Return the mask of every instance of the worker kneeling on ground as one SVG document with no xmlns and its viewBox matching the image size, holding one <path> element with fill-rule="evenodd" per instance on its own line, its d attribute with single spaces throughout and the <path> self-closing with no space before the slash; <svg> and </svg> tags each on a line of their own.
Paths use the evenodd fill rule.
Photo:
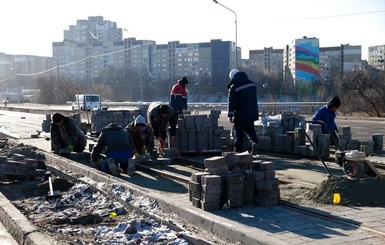
<svg viewBox="0 0 385 245">
<path fill-rule="evenodd" d="M 100 168 L 102 171 L 116 176 L 120 176 L 120 170 L 121 168 L 125 174 L 128 170 L 128 161 L 132 158 L 133 154 L 134 146 L 130 137 L 126 130 L 122 127 L 115 123 L 111 123 L 103 128 L 93 149 L 91 153 L 91 164 L 93 167 L 97 167 L 97 161 L 101 153 L 105 150 L 106 157 L 103 162 Z"/>
<path fill-rule="evenodd" d="M 83 152 L 87 143 L 86 135 L 78 128 L 75 122 L 71 117 L 65 116 L 59 113 L 55 113 L 52 117 L 51 129 L 50 130 L 50 135 L 52 142 L 52 150 L 57 154 L 65 157 L 69 157 L 69 156 L 72 151 L 77 152 Z"/>
<path fill-rule="evenodd" d="M 167 136 L 168 124 L 170 127 L 170 147 L 173 147 L 175 143 L 176 127 L 178 118 L 177 114 L 171 106 L 163 103 L 154 102 L 149 105 L 147 117 L 154 132 L 154 136 L 158 139 L 161 153 L 165 146 L 165 141 Z"/>
<path fill-rule="evenodd" d="M 147 163 L 151 161 L 155 162 L 156 158 L 156 152 L 154 152 L 154 135 L 153 130 L 149 124 L 147 124 L 143 116 L 140 115 L 135 118 L 136 119 L 125 127 L 130 136 L 135 146 L 136 152 L 134 155 L 136 161 L 142 163 Z"/>
</svg>

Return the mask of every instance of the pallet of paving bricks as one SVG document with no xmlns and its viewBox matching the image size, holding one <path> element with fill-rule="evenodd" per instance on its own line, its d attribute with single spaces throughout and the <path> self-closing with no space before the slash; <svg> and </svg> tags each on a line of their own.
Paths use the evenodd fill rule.
<svg viewBox="0 0 385 245">
<path fill-rule="evenodd" d="M 222 138 L 224 127 L 218 125 L 218 119 L 221 111 L 216 110 L 212 110 L 209 115 L 184 115 L 179 117 L 178 122 L 176 140 L 176 146 L 178 150 L 181 154 L 196 154 L 200 155 L 209 154 L 217 154 L 221 152 L 223 147 Z"/>
<path fill-rule="evenodd" d="M 219 209 L 238 208 L 251 205 L 266 206 L 277 205 L 280 197 L 279 181 L 276 177 L 272 162 L 267 161 L 253 160 L 253 157 L 247 153 L 240 153 L 224 152 L 222 156 L 209 157 L 205 159 L 205 171 L 201 172 L 193 173 L 189 182 L 189 199 L 194 207 L 200 208 L 206 211 Z"/>
<path fill-rule="evenodd" d="M 126 127 L 129 123 L 133 121 L 135 117 L 141 114 L 141 110 L 110 110 L 112 111 L 104 110 L 95 110 L 97 111 L 92 111 L 91 122 L 91 135 L 94 136 L 98 136 L 101 132 L 102 128 L 106 126 L 111 123 L 115 123 L 123 127 Z"/>
</svg>

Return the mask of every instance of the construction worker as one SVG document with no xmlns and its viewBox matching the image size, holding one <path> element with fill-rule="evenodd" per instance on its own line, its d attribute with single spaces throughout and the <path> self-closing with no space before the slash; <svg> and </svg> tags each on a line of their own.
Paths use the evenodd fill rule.
<svg viewBox="0 0 385 245">
<path fill-rule="evenodd" d="M 83 152 L 87 143 L 87 139 L 85 134 L 78 128 L 75 122 L 71 117 L 65 116 L 59 113 L 55 113 L 52 117 L 52 121 L 50 130 L 50 134 L 52 145 L 52 150 L 57 154 L 65 157 L 69 157 L 69 156 L 72 151 L 77 152 Z"/>
<path fill-rule="evenodd" d="M 147 117 L 152 128 L 153 129 L 155 138 L 158 139 L 160 147 L 160 152 L 164 149 L 167 136 L 168 124 L 170 127 L 170 146 L 173 146 L 175 142 L 176 128 L 178 117 L 177 119 L 177 114 L 171 106 L 164 103 L 156 102 L 152 102 L 149 106 L 147 113 Z"/>
<path fill-rule="evenodd" d="M 329 102 L 324 106 L 323 106 L 316 111 L 314 115 L 312 120 L 315 121 L 320 121 L 324 122 L 324 125 L 322 125 L 322 133 L 325 134 L 330 134 L 330 142 L 332 145 L 339 144 L 338 129 L 338 128 L 335 122 L 336 114 L 337 109 L 340 107 L 341 103 L 340 99 L 336 96 L 329 100 Z"/>
<path fill-rule="evenodd" d="M 258 120 L 258 112 L 257 95 L 256 84 L 248 78 L 247 74 L 236 69 L 233 69 L 229 74 L 230 82 L 227 87 L 228 89 L 228 118 L 231 123 L 234 123 L 234 131 L 235 135 L 234 148 L 234 152 L 243 152 L 244 138 L 245 132 L 253 143 L 251 152 L 252 156 L 258 154 L 258 140 L 254 125 L 254 121 Z"/>
<path fill-rule="evenodd" d="M 182 77 L 172 88 L 170 94 L 170 104 L 173 108 L 178 114 L 182 114 L 183 110 L 187 110 L 187 95 L 186 88 L 188 85 L 188 81 L 186 77 Z"/>
<path fill-rule="evenodd" d="M 142 162 L 149 162 L 149 159 L 156 160 L 156 156 L 153 152 L 154 146 L 154 135 L 153 130 L 149 124 L 147 124 L 143 116 L 140 115 L 135 118 L 136 119 L 125 127 L 130 136 L 135 146 L 136 152 L 134 155 L 136 160 Z"/>
<path fill-rule="evenodd" d="M 98 138 L 97 143 L 95 144 L 91 153 L 91 166 L 96 167 L 98 159 L 101 153 L 105 150 L 106 157 L 103 162 L 100 168 L 102 171 L 116 176 L 120 176 L 120 169 L 122 169 L 124 173 L 127 173 L 128 163 L 129 159 L 133 157 L 134 146 L 130 137 L 127 131 L 122 127 L 115 123 L 110 123 L 102 129 L 101 133 Z"/>
</svg>

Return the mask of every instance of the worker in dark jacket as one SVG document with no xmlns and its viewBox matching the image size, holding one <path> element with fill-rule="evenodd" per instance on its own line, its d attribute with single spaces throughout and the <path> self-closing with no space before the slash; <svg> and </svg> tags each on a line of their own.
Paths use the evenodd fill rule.
<svg viewBox="0 0 385 245">
<path fill-rule="evenodd" d="M 129 134 L 135 146 L 136 152 L 134 155 L 136 160 L 143 162 L 148 162 L 150 158 L 154 160 L 155 156 L 153 155 L 154 143 L 154 135 L 153 130 L 150 125 L 146 123 L 146 121 L 143 116 L 140 115 L 135 118 L 135 120 L 126 126 L 126 130 Z"/>
<path fill-rule="evenodd" d="M 78 127 L 75 122 L 71 117 L 65 116 L 59 113 L 55 113 L 52 117 L 51 129 L 50 130 L 50 135 L 52 143 L 52 150 L 57 154 L 63 156 L 68 157 L 72 151 L 77 152 L 83 152 L 87 143 L 87 139 L 85 135 Z"/>
<path fill-rule="evenodd" d="M 258 120 L 258 112 L 257 95 L 256 84 L 248 78 L 247 74 L 236 69 L 234 69 L 229 73 L 230 82 L 228 86 L 228 118 L 230 122 L 234 124 L 235 139 L 234 146 L 236 152 L 243 152 L 244 138 L 245 132 L 253 144 L 251 154 L 256 155 L 258 151 L 258 140 L 254 126 L 254 121 Z"/>
<path fill-rule="evenodd" d="M 341 103 L 340 99 L 336 96 L 335 96 L 324 106 L 318 109 L 315 113 L 312 120 L 315 121 L 321 121 L 325 123 L 322 127 L 322 133 L 325 134 L 330 134 L 331 145 L 332 144 L 339 144 L 338 129 L 338 128 L 335 122 L 336 114 L 337 109 L 340 107 Z"/>
<path fill-rule="evenodd" d="M 177 114 L 171 106 L 163 103 L 158 102 L 154 102 L 149 105 L 147 117 L 152 128 L 154 132 L 154 136 L 158 139 L 161 149 L 165 148 L 165 141 L 167 136 L 168 124 L 170 127 L 170 146 L 174 145 L 176 133 L 176 128 L 178 117 L 177 119 Z"/>
<path fill-rule="evenodd" d="M 128 161 L 133 155 L 134 146 L 129 135 L 125 129 L 115 123 L 111 123 L 103 128 L 101 133 L 98 138 L 97 142 L 93 148 L 91 155 L 91 160 L 95 166 L 99 156 L 105 150 L 106 157 L 104 160 L 100 169 L 104 172 L 111 174 L 115 176 L 120 176 L 120 167 L 124 173 L 127 173 Z"/>
<path fill-rule="evenodd" d="M 183 110 L 187 110 L 187 95 L 186 88 L 188 84 L 188 81 L 186 77 L 181 78 L 183 79 L 178 80 L 178 81 L 172 88 L 170 94 L 170 104 L 177 113 L 179 114 L 183 113 Z"/>
</svg>

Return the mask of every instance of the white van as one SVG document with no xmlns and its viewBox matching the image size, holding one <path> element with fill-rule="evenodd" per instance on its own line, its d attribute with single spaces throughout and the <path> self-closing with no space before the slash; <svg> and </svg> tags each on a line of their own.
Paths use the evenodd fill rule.
<svg viewBox="0 0 385 245">
<path fill-rule="evenodd" d="M 87 110 L 89 111 L 95 109 L 100 109 L 101 107 L 101 98 L 100 94 L 76 94 L 75 97 L 74 101 L 72 104 L 72 110 Z"/>
</svg>

